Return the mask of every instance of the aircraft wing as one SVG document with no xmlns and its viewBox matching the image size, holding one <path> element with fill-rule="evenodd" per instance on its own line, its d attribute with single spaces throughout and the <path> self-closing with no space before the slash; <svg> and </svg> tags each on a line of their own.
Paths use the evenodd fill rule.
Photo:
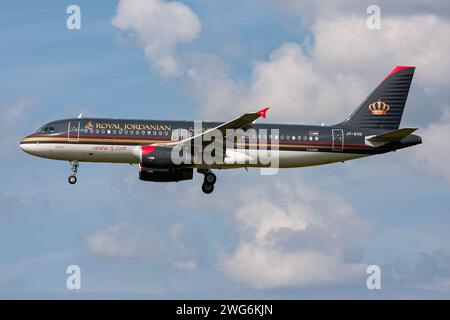
<svg viewBox="0 0 450 320">
<path fill-rule="evenodd" d="M 249 125 L 261 117 L 265 119 L 267 111 L 268 111 L 269 107 L 260 110 L 256 112 L 246 113 L 237 118 L 219 125 L 219 126 L 212 128 L 188 138 L 177 142 L 164 143 L 164 145 L 169 146 L 174 146 L 184 144 L 189 144 L 193 143 L 197 138 L 203 140 L 202 137 L 209 134 L 214 131 L 217 130 L 221 132 L 224 138 L 226 137 L 226 130 L 231 129 L 235 130 L 243 128 Z M 160 144 L 154 144 L 157 145 L 162 145 Z"/>
</svg>

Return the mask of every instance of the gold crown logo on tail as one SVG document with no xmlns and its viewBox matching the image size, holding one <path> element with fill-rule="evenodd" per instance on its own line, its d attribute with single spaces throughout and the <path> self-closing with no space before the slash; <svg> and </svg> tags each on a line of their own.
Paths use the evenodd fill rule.
<svg viewBox="0 0 450 320">
<path fill-rule="evenodd" d="M 373 116 L 374 115 L 385 115 L 388 111 L 390 108 L 390 106 L 386 103 L 378 99 L 378 101 L 376 101 L 369 105 L 369 108 Z"/>
</svg>

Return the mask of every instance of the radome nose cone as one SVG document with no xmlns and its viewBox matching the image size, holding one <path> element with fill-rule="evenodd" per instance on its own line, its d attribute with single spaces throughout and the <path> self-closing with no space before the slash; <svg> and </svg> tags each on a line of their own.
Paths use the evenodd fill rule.
<svg viewBox="0 0 450 320">
<path fill-rule="evenodd" d="M 31 151 L 30 149 L 31 145 L 29 144 L 23 143 L 23 140 L 22 140 L 19 145 L 21 149 L 25 152 L 29 154 L 31 154 L 30 151 Z"/>
<path fill-rule="evenodd" d="M 21 142 L 19 146 L 20 146 L 21 149 L 25 152 L 27 152 L 26 144 L 25 144 Z"/>
</svg>

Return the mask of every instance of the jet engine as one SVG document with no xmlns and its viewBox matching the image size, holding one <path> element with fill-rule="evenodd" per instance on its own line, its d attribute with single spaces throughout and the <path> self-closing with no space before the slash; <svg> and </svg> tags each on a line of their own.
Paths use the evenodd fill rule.
<svg viewBox="0 0 450 320">
<path fill-rule="evenodd" d="M 140 164 L 139 179 L 144 181 L 165 182 L 175 182 L 185 180 L 191 180 L 193 177 L 193 168 L 188 166 L 191 164 L 185 160 L 188 160 L 182 150 L 174 150 L 173 148 L 161 146 L 142 146 L 140 149 Z"/>
<path fill-rule="evenodd" d="M 166 169 L 181 168 L 190 166 L 189 158 L 187 152 L 184 152 L 184 150 L 179 148 L 175 149 L 170 147 L 158 146 L 142 146 L 139 151 L 140 165 L 143 167 L 155 169 Z"/>
<path fill-rule="evenodd" d="M 144 181 L 163 182 L 176 182 L 186 180 L 192 180 L 193 176 L 193 168 L 165 169 L 155 169 L 147 168 L 140 166 L 139 179 Z"/>
</svg>

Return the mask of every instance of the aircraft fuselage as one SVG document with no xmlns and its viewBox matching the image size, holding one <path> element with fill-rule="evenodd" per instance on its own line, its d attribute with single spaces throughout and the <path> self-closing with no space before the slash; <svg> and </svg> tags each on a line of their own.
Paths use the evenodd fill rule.
<svg viewBox="0 0 450 320">
<path fill-rule="evenodd" d="M 105 162 L 138 164 L 140 160 L 136 147 L 158 143 L 168 143 L 178 141 L 194 134 L 195 125 L 194 121 L 121 120 L 88 118 L 82 119 L 75 118 L 51 122 L 45 125 L 36 132 L 28 136 L 21 141 L 20 146 L 26 152 L 33 155 L 49 159 L 88 162 Z M 400 142 L 391 143 L 378 147 L 373 147 L 365 141 L 365 137 L 379 134 L 387 130 L 377 129 L 365 129 L 348 127 L 274 124 L 254 124 L 250 127 L 255 130 L 255 141 L 247 141 L 238 145 L 232 149 L 227 149 L 227 157 L 233 156 L 233 152 L 239 152 L 246 148 L 250 155 L 258 152 L 258 148 L 267 148 L 276 143 L 279 154 L 279 168 L 287 168 L 309 166 L 349 160 L 376 154 L 384 153 L 421 143 L 421 137 L 412 134 Z M 245 164 L 239 165 L 225 160 L 224 164 L 212 165 L 211 168 L 259 167 L 259 164 Z M 218 122 L 202 122 L 203 130 L 216 127 L 221 123 Z M 192 167 L 204 167 L 200 164 Z M 273 134 L 277 130 L 278 134 Z"/>
</svg>

